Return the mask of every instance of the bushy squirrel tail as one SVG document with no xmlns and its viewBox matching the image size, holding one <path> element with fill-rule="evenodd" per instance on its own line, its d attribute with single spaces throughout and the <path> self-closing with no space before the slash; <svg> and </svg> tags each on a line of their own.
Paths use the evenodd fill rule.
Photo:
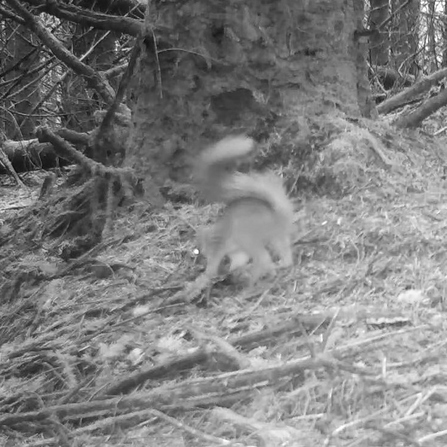
<svg viewBox="0 0 447 447">
<path fill-rule="evenodd" d="M 264 202 L 287 223 L 292 222 L 293 218 L 293 206 L 286 193 L 281 178 L 271 173 L 247 173 L 235 172 L 235 166 L 236 162 L 250 154 L 254 149 L 255 145 L 253 139 L 239 135 L 225 138 L 207 149 L 201 154 L 196 171 L 202 194 L 208 201 L 229 203 L 244 199 L 256 199 Z"/>
<path fill-rule="evenodd" d="M 226 192 L 222 189 L 228 178 L 234 174 L 237 161 L 246 157 L 254 150 L 254 141 L 250 138 L 242 135 L 226 137 L 203 151 L 198 160 L 195 170 L 195 176 L 198 182 L 201 193 L 204 198 L 211 202 L 220 202 L 225 201 Z"/>
</svg>

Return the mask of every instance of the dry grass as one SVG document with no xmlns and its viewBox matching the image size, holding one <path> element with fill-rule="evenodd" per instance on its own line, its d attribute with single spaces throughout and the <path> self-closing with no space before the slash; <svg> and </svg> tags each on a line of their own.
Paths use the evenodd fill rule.
<svg viewBox="0 0 447 447">
<path fill-rule="evenodd" d="M 169 207 L 156 216 L 140 210 L 118 217 L 113 237 L 72 265 L 63 265 L 53 253 L 58 247 L 48 242 L 19 256 L 6 244 L 1 268 L 4 281 L 0 311 L 0 372 L 2 379 L 0 403 L 0 445 L 167 446 L 261 445 L 270 446 L 441 446 L 447 443 L 447 389 L 444 382 L 447 365 L 447 335 L 444 308 L 447 272 L 447 189 L 438 175 L 439 165 L 426 154 L 415 150 L 407 156 L 418 161 L 398 172 L 369 167 L 368 186 L 338 200 L 319 197 L 300 198 L 297 202 L 297 237 L 294 268 L 260 283 L 255 290 L 248 290 L 235 281 L 216 284 L 191 303 L 166 304 L 175 293 L 199 276 L 201 268 L 194 256 L 194 228 L 210 220 L 216 209 L 193 206 Z M 392 161 L 391 151 L 385 154 Z"/>
</svg>

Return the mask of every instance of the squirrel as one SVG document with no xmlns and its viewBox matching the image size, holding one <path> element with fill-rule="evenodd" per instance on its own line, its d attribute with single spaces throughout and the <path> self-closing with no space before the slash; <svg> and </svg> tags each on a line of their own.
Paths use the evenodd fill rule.
<svg viewBox="0 0 447 447">
<path fill-rule="evenodd" d="M 234 166 L 238 160 L 246 157 L 252 153 L 255 145 L 253 139 L 242 135 L 225 138 L 202 152 L 197 163 L 196 170 L 201 193 L 209 202 L 222 202 L 226 205 L 221 215 L 213 226 L 202 230 L 199 234 L 199 245 L 207 260 L 206 274 L 210 277 L 217 276 L 222 260 L 227 256 L 230 261 L 229 272 L 245 265 L 251 259 L 253 264 L 251 271 L 251 284 L 255 283 L 262 275 L 276 271 L 267 247 L 280 257 L 282 266 L 287 267 L 293 264 L 291 245 L 291 235 L 293 224 L 293 206 L 285 191 L 281 178 L 270 172 L 260 173 L 242 173 L 235 170 Z"/>
</svg>

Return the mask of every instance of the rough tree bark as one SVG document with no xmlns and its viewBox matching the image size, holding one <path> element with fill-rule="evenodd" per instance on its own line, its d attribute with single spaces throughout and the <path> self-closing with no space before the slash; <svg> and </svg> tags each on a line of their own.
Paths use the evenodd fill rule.
<svg viewBox="0 0 447 447">
<path fill-rule="evenodd" d="M 199 148 L 232 132 L 247 132 L 260 137 L 268 122 L 277 129 L 289 129 L 299 142 L 299 134 L 304 131 L 309 115 L 318 116 L 328 113 L 342 113 L 354 116 L 374 116 L 375 110 L 369 99 L 363 43 L 356 36 L 356 31 L 362 30 L 363 2 L 356 0 L 285 0 L 281 2 L 266 0 L 230 0 L 223 2 L 216 0 L 193 0 L 189 2 L 167 1 L 151 5 L 146 18 L 147 33 L 134 91 L 135 101 L 132 135 L 127 151 L 126 164 L 136 169 L 139 177 L 143 178 L 145 189 L 153 192 L 167 177 L 173 155 L 182 151 Z M 161 41 L 157 34 L 157 26 L 175 30 Z"/>
</svg>

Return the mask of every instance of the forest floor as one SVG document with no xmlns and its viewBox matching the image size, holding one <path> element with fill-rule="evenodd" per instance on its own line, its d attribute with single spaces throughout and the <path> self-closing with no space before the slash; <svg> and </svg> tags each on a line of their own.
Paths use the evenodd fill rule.
<svg viewBox="0 0 447 447">
<path fill-rule="evenodd" d="M 295 266 L 248 289 L 237 277 L 216 283 L 191 301 L 169 302 L 171 297 L 199 276 L 204 267 L 195 256 L 195 228 L 211 220 L 216 208 L 191 205 L 170 205 L 157 216 L 143 211 L 118 215 L 112 236 L 74 262 L 64 263 L 54 253 L 55 241 L 32 244 L 27 254 L 14 252 L 14 244 L 3 243 L 0 265 L 2 299 L 0 303 L 0 446 L 267 446 L 438 446 L 447 445 L 447 325 L 445 316 L 447 281 L 447 182 L 442 177 L 442 166 L 429 163 L 413 166 L 413 177 L 388 175 L 388 183 L 336 199 L 315 196 L 297 199 L 297 230 L 294 248 Z M 15 185 L 1 186 L 0 221 L 4 229 L 21 210 L 11 209 L 12 197 L 21 194 Z M 38 198 L 38 187 L 21 197 L 24 207 Z"/>
</svg>

